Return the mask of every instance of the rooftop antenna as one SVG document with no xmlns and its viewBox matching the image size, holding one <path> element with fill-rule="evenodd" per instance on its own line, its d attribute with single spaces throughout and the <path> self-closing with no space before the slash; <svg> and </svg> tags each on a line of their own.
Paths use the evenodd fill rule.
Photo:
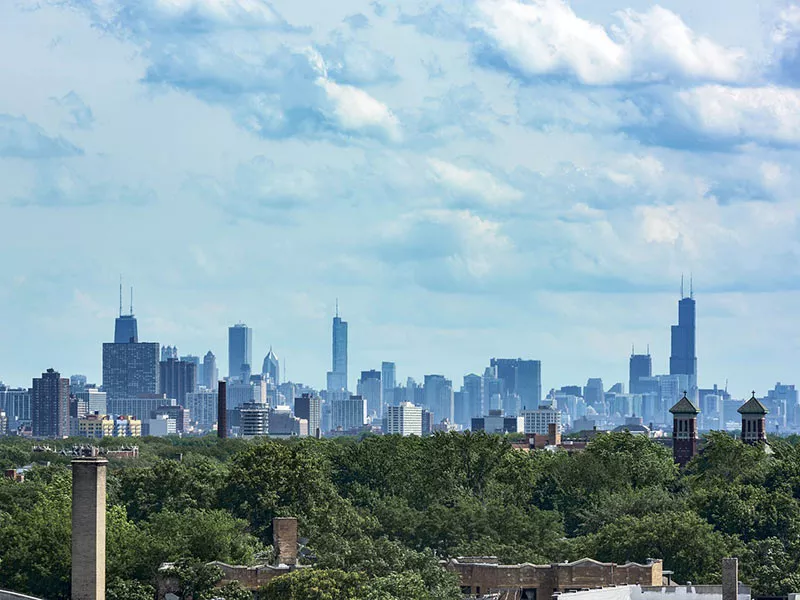
<svg viewBox="0 0 800 600">
<path fill-rule="evenodd" d="M 680 288 L 681 299 L 684 298 L 684 276 L 682 273 L 681 278 L 681 290 Z"/>
<path fill-rule="evenodd" d="M 691 273 L 690 276 L 690 298 L 693 298 L 693 277 Z"/>
<path fill-rule="evenodd" d="M 338 319 L 339 315 L 338 298 L 337 296 L 336 301 L 335 315 Z"/>
<path fill-rule="evenodd" d="M 122 297 L 123 291 L 123 284 L 122 275 L 120 274 L 119 296 L 119 316 L 122 317 L 123 307 Z"/>
<path fill-rule="evenodd" d="M 648 342 L 646 349 L 647 347 L 647 354 L 649 357 L 650 353 L 650 347 Z"/>
<path fill-rule="evenodd" d="M 132 316 L 134 315 L 133 304 L 133 286 L 131 286 L 130 291 L 130 315 Z"/>
<path fill-rule="evenodd" d="M 632 356 L 635 355 L 635 346 L 636 345 L 632 344 Z"/>
</svg>

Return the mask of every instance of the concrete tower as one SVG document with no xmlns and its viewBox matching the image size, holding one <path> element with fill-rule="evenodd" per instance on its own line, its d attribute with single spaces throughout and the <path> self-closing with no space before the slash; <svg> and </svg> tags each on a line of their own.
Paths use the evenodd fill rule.
<svg viewBox="0 0 800 600">
<path fill-rule="evenodd" d="M 754 445 L 760 443 L 766 443 L 767 440 L 766 435 L 765 418 L 768 411 L 764 405 L 755 397 L 755 392 L 753 392 L 752 398 L 736 410 L 742 415 L 742 441 L 746 443 Z"/>
<path fill-rule="evenodd" d="M 674 459 L 681 467 L 686 465 L 697 453 L 698 440 L 697 429 L 697 416 L 700 412 L 685 394 L 670 410 L 673 415 L 673 453 Z"/>
<path fill-rule="evenodd" d="M 72 600 L 105 600 L 106 536 L 106 480 L 107 460 L 101 458 L 89 457 L 72 460 L 72 567 L 71 594 Z"/>
</svg>

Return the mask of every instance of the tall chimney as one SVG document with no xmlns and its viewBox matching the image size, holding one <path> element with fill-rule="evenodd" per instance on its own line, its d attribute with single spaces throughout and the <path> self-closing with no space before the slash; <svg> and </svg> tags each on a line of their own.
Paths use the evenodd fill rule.
<svg viewBox="0 0 800 600">
<path fill-rule="evenodd" d="M 275 561 L 277 565 L 286 565 L 293 566 L 297 564 L 298 545 L 298 523 L 296 518 L 292 517 L 277 517 L 273 519 L 273 544 L 276 554 Z"/>
<path fill-rule="evenodd" d="M 227 411 L 226 388 L 226 381 L 218 381 L 218 438 L 224 439 L 227 438 Z"/>
<path fill-rule="evenodd" d="M 738 558 L 723 558 L 722 563 L 722 600 L 737 600 L 738 596 Z"/>
<path fill-rule="evenodd" d="M 107 459 L 95 457 L 76 458 L 72 462 L 72 565 L 71 594 L 72 600 L 105 600 L 106 536 L 106 491 Z"/>
</svg>

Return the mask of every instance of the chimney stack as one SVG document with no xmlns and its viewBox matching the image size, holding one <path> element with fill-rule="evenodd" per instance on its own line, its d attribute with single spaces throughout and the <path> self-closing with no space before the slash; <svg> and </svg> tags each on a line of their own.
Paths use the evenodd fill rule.
<svg viewBox="0 0 800 600">
<path fill-rule="evenodd" d="M 738 600 L 738 558 L 723 558 L 722 563 L 722 600 Z"/>
<path fill-rule="evenodd" d="M 105 600 L 106 538 L 106 488 L 107 460 L 96 457 L 74 458 L 72 465 L 72 553 L 71 594 L 72 600 Z"/>
<path fill-rule="evenodd" d="M 218 422 L 217 420 L 218 428 L 218 438 L 223 439 L 227 438 L 227 410 L 226 387 L 226 381 L 218 381 Z"/>
<path fill-rule="evenodd" d="M 276 554 L 275 561 L 277 565 L 287 565 L 291 567 L 297 565 L 298 543 L 298 523 L 296 518 L 292 517 L 277 517 L 273 519 L 273 544 Z"/>
</svg>

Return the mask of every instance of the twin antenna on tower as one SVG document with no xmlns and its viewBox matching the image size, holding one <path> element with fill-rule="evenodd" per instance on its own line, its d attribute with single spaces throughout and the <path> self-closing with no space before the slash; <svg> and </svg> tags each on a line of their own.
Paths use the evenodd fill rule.
<svg viewBox="0 0 800 600">
<path fill-rule="evenodd" d="M 119 299 L 119 314 L 121 318 L 123 315 L 123 282 L 121 274 L 120 276 Z M 132 316 L 134 315 L 133 306 L 133 286 L 131 286 L 130 291 L 130 311 L 129 315 Z"/>
</svg>

